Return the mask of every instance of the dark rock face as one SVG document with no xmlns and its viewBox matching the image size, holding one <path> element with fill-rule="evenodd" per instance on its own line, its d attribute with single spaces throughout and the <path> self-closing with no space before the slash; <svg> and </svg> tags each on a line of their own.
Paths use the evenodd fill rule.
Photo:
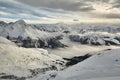
<svg viewBox="0 0 120 80">
<path fill-rule="evenodd" d="M 0 80 L 26 80 L 26 78 L 24 77 L 18 77 L 14 75 L 2 75 L 1 77 L 0 75 Z"/>
<path fill-rule="evenodd" d="M 63 32 L 63 33 L 68 34 L 71 32 L 67 30 L 66 30 L 64 31 Z"/>
<path fill-rule="evenodd" d="M 43 73 L 47 71 L 53 70 L 57 70 L 57 67 L 53 66 L 46 68 L 41 68 L 33 69 L 29 69 L 30 73 L 31 71 L 31 76 L 28 77 L 31 78 L 35 76 L 40 73 Z"/>
<path fill-rule="evenodd" d="M 118 44 L 112 41 L 105 41 L 105 45 L 109 45 L 107 46 L 112 45 L 118 45 Z"/>
<path fill-rule="evenodd" d="M 53 65 L 49 66 L 51 67 L 46 68 L 42 68 L 30 69 L 29 70 L 31 73 L 31 75 L 26 77 L 20 77 L 13 75 L 8 75 L 5 73 L 0 73 L 0 80 L 24 80 L 32 78 L 41 73 L 45 73 L 46 71 L 55 70 L 57 71 L 57 67 Z"/>
<path fill-rule="evenodd" d="M 93 55 L 87 54 L 83 56 L 74 57 L 70 59 L 67 58 L 63 58 L 63 59 L 68 61 L 66 64 L 67 67 L 74 65 L 88 58 L 92 56 Z"/>
<path fill-rule="evenodd" d="M 120 43 L 120 36 L 116 36 L 114 39 L 118 40 Z"/>
<path fill-rule="evenodd" d="M 8 25 L 6 22 L 2 21 L 0 21 L 0 26 L 3 26 L 4 27 Z"/>
<path fill-rule="evenodd" d="M 75 35 L 71 35 L 70 34 L 69 39 L 74 42 L 78 42 L 82 44 L 96 45 L 109 45 L 107 46 L 112 45 L 120 45 L 120 37 L 110 38 L 112 37 L 103 36 L 95 35 L 85 36 Z"/>
<path fill-rule="evenodd" d="M 47 40 L 39 39 L 32 39 L 29 37 L 28 37 L 24 39 L 20 36 L 17 37 L 19 38 L 12 38 L 9 36 L 6 37 L 6 38 L 14 42 L 19 46 L 27 48 L 52 48 L 53 49 L 61 47 L 62 48 L 67 47 L 67 46 L 63 44 L 58 40 L 62 39 L 62 36 L 56 36 L 55 38 L 45 39 Z"/>
<path fill-rule="evenodd" d="M 94 37 L 84 36 L 74 35 L 70 35 L 69 38 L 70 40 L 76 42 L 80 42 L 82 44 L 86 44 L 97 45 L 101 45 L 102 43 L 98 41 L 99 37 L 95 36 Z"/>
<path fill-rule="evenodd" d="M 3 79 L 16 79 L 17 77 L 13 75 L 7 75 L 5 76 L 1 76 L 0 78 Z"/>
<path fill-rule="evenodd" d="M 50 48 L 56 48 L 60 47 L 64 48 L 66 46 L 63 44 L 58 40 L 54 38 L 53 38 L 51 39 L 50 39 L 47 41 L 49 49 Z"/>
<path fill-rule="evenodd" d="M 70 35 L 69 38 L 71 41 L 80 42 L 81 41 L 79 35 Z"/>
</svg>

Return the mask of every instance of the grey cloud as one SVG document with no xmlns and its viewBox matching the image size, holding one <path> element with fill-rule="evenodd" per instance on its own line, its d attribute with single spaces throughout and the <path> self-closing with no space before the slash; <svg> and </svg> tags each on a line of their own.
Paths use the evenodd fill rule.
<svg viewBox="0 0 120 80">
<path fill-rule="evenodd" d="M 114 14 L 108 14 L 104 15 L 105 18 L 114 19 L 120 19 L 120 14 L 116 14 L 118 13 Z"/>
<path fill-rule="evenodd" d="M 120 14 L 118 13 L 102 13 L 94 14 L 96 13 L 91 13 L 91 17 L 100 18 L 113 19 L 120 19 Z"/>
<path fill-rule="evenodd" d="M 112 1 L 110 0 L 82 0 L 85 2 L 98 2 L 109 3 Z"/>
<path fill-rule="evenodd" d="M 33 20 L 37 20 L 41 19 L 40 20 L 45 18 L 49 19 L 53 19 L 59 16 L 63 17 L 64 18 L 69 18 L 71 15 L 70 11 L 69 13 L 65 11 L 61 10 L 57 10 L 48 8 L 41 8 L 43 7 L 39 8 L 36 8 L 22 3 L 12 0 L 0 0 L 0 18 L 4 18 L 15 19 L 20 19 Z"/>
<path fill-rule="evenodd" d="M 13 15 L 17 15 L 17 16 L 22 13 L 24 14 L 28 14 L 38 17 L 49 17 L 47 16 L 46 15 L 35 12 L 33 8 L 20 3 L 18 3 L 14 1 L 4 0 L 5 1 L 1 0 L 0 1 L 0 11 L 1 11 L 12 14 Z"/>
<path fill-rule="evenodd" d="M 120 0 L 113 0 L 112 4 L 111 2 L 112 6 L 111 9 L 114 8 L 120 8 Z"/>
<path fill-rule="evenodd" d="M 89 11 L 94 10 L 92 6 L 92 5 L 86 3 L 86 1 L 77 1 L 77 2 L 74 0 L 17 0 L 23 3 L 25 3 L 35 7 L 45 7 L 57 9 L 61 9 L 69 11 L 82 11 L 80 12 L 85 11 Z"/>
</svg>

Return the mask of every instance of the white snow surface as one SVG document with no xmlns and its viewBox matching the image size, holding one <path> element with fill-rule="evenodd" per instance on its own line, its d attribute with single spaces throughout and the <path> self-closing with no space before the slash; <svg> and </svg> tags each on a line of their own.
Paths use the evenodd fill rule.
<svg viewBox="0 0 120 80">
<path fill-rule="evenodd" d="M 62 58 L 60 57 L 52 54 L 48 54 L 48 51 L 43 49 L 33 49 L 27 48 L 29 49 L 24 48 L 11 45 L 7 44 L 1 44 L 0 42 L 0 73 L 6 73 L 6 75 L 13 75 L 21 77 L 26 77 L 31 75 L 31 71 L 30 73 L 29 69 L 43 68 L 47 68 L 51 66 L 51 65 L 55 65 L 55 66 L 58 64 L 55 64 L 56 60 L 60 60 L 61 62 Z M 59 65 L 58 66 L 59 68 Z"/>
<path fill-rule="evenodd" d="M 33 39 L 39 39 L 37 38 L 45 39 L 56 36 L 58 33 L 55 33 L 53 34 L 49 32 L 42 31 L 36 28 L 29 25 L 22 20 L 19 20 L 14 23 L 9 24 L 6 26 L 5 27 L 1 26 L 0 27 L 0 36 L 4 36 L 4 37 L 8 36 L 16 38 L 18 38 L 18 36 L 22 36 L 24 38 L 29 37 Z"/>
<path fill-rule="evenodd" d="M 47 80 L 49 77 L 49 80 L 119 80 L 120 78 L 120 49 L 114 49 L 116 50 L 103 51 L 98 53 L 84 61 L 77 64 L 64 70 L 54 74 L 55 75 L 57 76 L 54 78 L 47 75 L 46 77 L 40 76 L 37 78 L 35 79 L 38 80 Z M 49 74 L 50 76 L 50 73 Z"/>
<path fill-rule="evenodd" d="M 16 44 L 7 39 L 1 36 L 0 37 L 0 43 L 3 44 L 7 44 L 14 45 Z"/>
</svg>

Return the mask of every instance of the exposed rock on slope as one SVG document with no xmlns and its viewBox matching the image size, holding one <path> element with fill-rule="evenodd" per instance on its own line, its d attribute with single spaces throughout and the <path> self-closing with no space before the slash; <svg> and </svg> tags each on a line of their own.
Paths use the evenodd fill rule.
<svg viewBox="0 0 120 80">
<path fill-rule="evenodd" d="M 93 33 L 89 32 L 88 33 L 82 34 L 78 34 L 74 35 L 74 34 L 69 36 L 69 39 L 72 41 L 76 42 L 80 42 L 82 44 L 96 45 L 120 45 L 120 41 L 119 37 L 120 35 L 107 33 L 107 35 L 102 32 L 96 33 L 98 32 L 91 32 Z"/>
</svg>

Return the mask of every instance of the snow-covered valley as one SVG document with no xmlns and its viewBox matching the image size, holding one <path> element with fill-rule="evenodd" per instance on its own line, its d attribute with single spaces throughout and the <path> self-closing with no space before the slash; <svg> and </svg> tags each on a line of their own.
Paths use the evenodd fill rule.
<svg viewBox="0 0 120 80">
<path fill-rule="evenodd" d="M 32 80 L 119 80 L 120 78 L 120 65 L 119 61 L 120 55 L 120 31 L 120 26 L 111 24 L 107 25 L 93 24 L 65 24 L 61 23 L 53 24 L 28 24 L 22 20 L 19 20 L 19 21 L 7 23 L 3 21 L 0 21 L 0 80 Z M 74 57 L 76 62 L 77 60 L 77 64 L 69 67 L 65 65 L 69 62 L 65 59 L 69 59 L 74 61 Z M 83 57 L 87 54 L 93 55 L 86 58 Z M 85 59 L 77 59 L 79 58 L 83 58 Z"/>
</svg>

